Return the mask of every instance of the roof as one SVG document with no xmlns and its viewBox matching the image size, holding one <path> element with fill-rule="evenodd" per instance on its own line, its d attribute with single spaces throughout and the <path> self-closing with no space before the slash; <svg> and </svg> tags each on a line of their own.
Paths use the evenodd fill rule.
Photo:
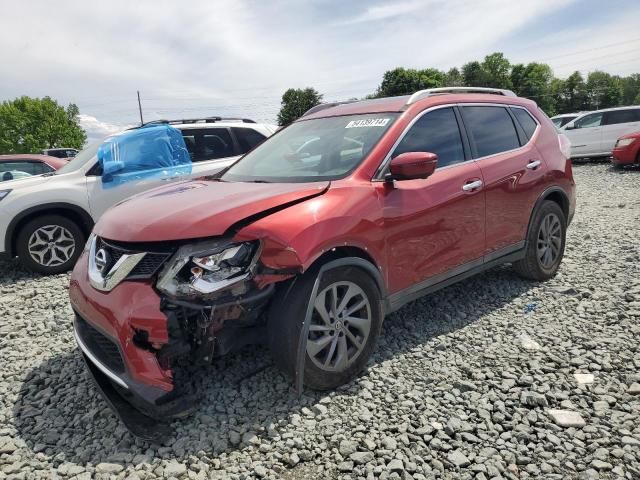
<svg viewBox="0 0 640 480">
<path fill-rule="evenodd" d="M 47 164 L 56 169 L 60 168 L 68 163 L 68 159 L 63 159 L 51 156 L 39 154 L 8 154 L 4 155 L 0 155 L 0 162 L 6 161 L 25 160 L 39 161 Z"/>
<path fill-rule="evenodd" d="M 325 108 L 319 108 L 315 107 L 296 121 L 302 121 L 310 119 L 336 116 L 392 112 L 402 112 L 414 107 L 419 110 L 435 105 L 449 103 L 497 103 L 527 106 L 536 105 L 532 100 L 507 94 L 483 93 L 473 93 L 466 91 L 455 92 L 447 91 L 437 91 L 441 89 L 432 89 L 435 93 L 431 95 L 418 96 L 419 91 L 412 95 L 389 97 L 359 101 L 352 101 L 341 103 L 326 104 Z"/>
</svg>

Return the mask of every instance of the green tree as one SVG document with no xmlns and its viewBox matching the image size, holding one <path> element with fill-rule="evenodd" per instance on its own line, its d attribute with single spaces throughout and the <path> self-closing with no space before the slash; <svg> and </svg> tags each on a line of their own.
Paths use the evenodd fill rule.
<svg viewBox="0 0 640 480">
<path fill-rule="evenodd" d="M 464 79 L 462 73 L 458 69 L 454 67 L 449 70 L 446 74 L 444 85 L 448 87 L 453 87 L 464 86 Z"/>
<path fill-rule="evenodd" d="M 442 72 L 436 69 L 430 68 L 419 70 L 413 69 L 398 68 L 384 72 L 383 79 L 381 84 L 378 88 L 375 95 L 377 97 L 385 97 L 411 94 L 419 90 L 443 86 L 445 83 L 446 75 Z"/>
<path fill-rule="evenodd" d="M 508 89 L 512 88 L 512 85 L 510 75 L 511 66 L 509 61 L 505 58 L 503 53 L 496 52 L 486 56 L 481 66 L 486 78 L 485 79 L 487 87 Z"/>
<path fill-rule="evenodd" d="M 472 61 L 465 64 L 462 68 L 462 74 L 465 86 L 476 87 L 484 87 L 488 86 L 489 80 L 487 73 L 484 70 L 480 62 L 476 61 Z"/>
<path fill-rule="evenodd" d="M 549 115 L 553 115 L 556 110 L 553 93 L 551 90 L 551 84 L 554 77 L 550 67 L 546 64 L 532 62 L 526 65 L 516 65 L 512 68 L 511 75 L 511 79 L 515 93 L 520 96 L 526 97 L 536 101 L 539 106 Z"/>
<path fill-rule="evenodd" d="M 287 125 L 299 118 L 309 109 L 321 103 L 323 95 L 313 88 L 308 87 L 304 89 L 289 89 L 282 95 L 281 107 L 277 117 L 278 123 L 281 126 Z"/>
<path fill-rule="evenodd" d="M 522 64 L 516 64 L 512 66 L 510 74 L 510 78 L 513 90 L 517 93 L 521 90 L 524 83 L 525 71 L 526 67 Z"/>
<path fill-rule="evenodd" d="M 622 78 L 623 94 L 622 105 L 629 105 L 638 104 L 636 99 L 640 94 L 640 73 L 636 73 Z"/>
<path fill-rule="evenodd" d="M 5 101 L 0 104 L 0 153 L 34 153 L 43 149 L 61 147 L 82 148 L 86 140 L 86 132 L 80 127 L 78 119 L 79 109 L 74 103 L 65 108 L 49 97 L 39 98 L 31 98 L 27 96 L 23 96 L 11 101 Z"/>
<path fill-rule="evenodd" d="M 555 98 L 556 102 L 557 113 L 570 113 L 588 109 L 587 92 L 586 85 L 580 72 L 576 71 L 564 80 L 552 80 L 552 90 L 555 90 L 553 86 L 557 84 L 554 82 L 560 82 L 560 87 Z"/>
<path fill-rule="evenodd" d="M 595 71 L 588 74 L 586 85 L 587 94 L 589 105 L 591 109 L 599 109 L 613 107 L 621 105 L 623 97 L 623 86 L 620 77 L 615 77 L 605 72 L 599 71 Z"/>
</svg>

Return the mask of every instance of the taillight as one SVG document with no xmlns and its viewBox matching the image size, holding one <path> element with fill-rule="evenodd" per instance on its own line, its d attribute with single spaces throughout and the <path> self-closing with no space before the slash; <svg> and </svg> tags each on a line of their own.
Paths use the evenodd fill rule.
<svg viewBox="0 0 640 480">
<path fill-rule="evenodd" d="M 561 152 L 565 158 L 570 158 L 571 154 L 571 143 L 569 139 L 563 134 L 558 134 L 559 148 Z"/>
</svg>

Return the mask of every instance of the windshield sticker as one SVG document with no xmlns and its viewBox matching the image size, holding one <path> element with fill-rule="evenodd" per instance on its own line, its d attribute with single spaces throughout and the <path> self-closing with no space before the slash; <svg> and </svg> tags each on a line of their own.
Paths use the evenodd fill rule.
<svg viewBox="0 0 640 480">
<path fill-rule="evenodd" d="M 383 127 L 387 125 L 391 118 L 374 118 L 376 119 L 371 119 L 355 120 L 351 121 L 347 124 L 345 128 L 351 128 L 374 127 Z"/>
</svg>

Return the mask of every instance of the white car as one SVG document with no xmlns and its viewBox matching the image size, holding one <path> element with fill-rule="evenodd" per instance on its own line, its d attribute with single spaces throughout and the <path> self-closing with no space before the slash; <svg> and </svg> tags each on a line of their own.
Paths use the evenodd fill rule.
<svg viewBox="0 0 640 480">
<path fill-rule="evenodd" d="M 559 129 L 564 126 L 571 121 L 575 119 L 579 116 L 587 112 L 579 112 L 575 113 L 569 113 L 556 115 L 550 118 L 552 122 L 557 129 Z"/>
<path fill-rule="evenodd" d="M 618 138 L 624 135 L 640 130 L 640 106 L 627 106 L 600 110 L 584 114 L 565 125 L 560 130 L 571 142 L 571 158 L 610 156 Z"/>
<path fill-rule="evenodd" d="M 67 164 L 56 172 L 3 182 L 0 187 L 0 254 L 12 257 L 18 256 L 24 265 L 37 272 L 48 274 L 61 273 L 73 267 L 95 222 L 111 206 L 130 196 L 170 182 L 217 173 L 276 131 L 277 127 L 244 119 L 225 119 L 214 117 L 205 119 L 153 122 L 108 138 L 105 142 L 98 142 L 86 148 Z M 125 157 L 115 139 L 129 137 L 153 126 L 163 126 L 176 136 L 181 146 L 183 164 L 175 167 L 160 158 L 159 150 L 151 151 L 152 155 L 140 154 L 144 161 L 123 169 L 124 162 L 105 163 L 98 156 L 99 147 L 103 151 L 107 144 L 117 160 Z M 169 127 L 177 128 L 185 142 L 180 141 L 180 134 Z"/>
</svg>

